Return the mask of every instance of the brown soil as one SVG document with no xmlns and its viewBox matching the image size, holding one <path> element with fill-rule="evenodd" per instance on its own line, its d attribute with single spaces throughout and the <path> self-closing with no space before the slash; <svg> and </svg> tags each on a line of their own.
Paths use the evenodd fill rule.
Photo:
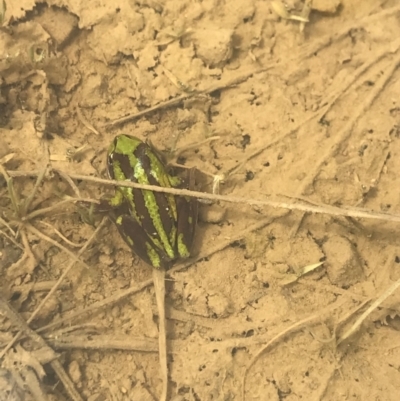
<svg viewBox="0 0 400 401">
<path fill-rule="evenodd" d="M 54 205 L 67 195 L 96 199 L 111 191 L 109 187 L 80 180 L 68 180 L 54 171 L 105 178 L 106 149 L 115 135 L 125 133 L 148 139 L 160 149 L 180 148 L 219 135 L 219 139 L 184 152 L 179 161 L 210 175 L 225 174 L 219 192 L 232 196 L 293 202 L 300 198 L 312 203 L 365 208 L 381 212 L 400 213 L 400 75 L 399 6 L 396 0 L 313 0 L 308 23 L 280 18 L 274 10 L 280 2 L 257 0 L 150 0 L 107 2 L 67 0 L 52 0 L 35 4 L 35 0 L 8 1 L 1 31 L 0 163 L 13 175 L 13 186 L 22 203 L 33 193 L 29 212 Z M 193 254 L 200 257 L 188 268 L 180 266 L 167 277 L 166 309 L 169 363 L 169 401 L 240 400 L 373 400 L 398 401 L 400 389 L 400 294 L 398 290 L 368 317 L 354 335 L 339 345 L 338 340 L 363 311 L 362 302 L 376 298 L 400 276 L 399 223 L 308 213 L 222 202 L 202 207 Z M 107 220 L 81 258 L 89 268 L 77 262 L 30 324 L 47 344 L 22 338 L 5 355 L 0 376 L 0 400 L 71 399 L 55 372 L 54 358 L 44 352 L 53 349 L 75 388 L 77 400 L 158 400 L 162 385 L 157 349 L 158 321 L 151 270 L 133 254 Z M 65 204 L 19 224 L 13 211 L 4 179 L 0 180 L 0 264 L 2 297 L 20 315 L 7 317 L 6 306 L 0 312 L 0 341 L 4 348 L 36 308 L 95 230 L 84 222 L 76 204 Z M 300 15 L 303 1 L 286 1 L 287 13 Z M 49 164 L 46 177 L 33 194 L 36 177 Z M 102 301 L 106 304 L 72 318 L 71 313 L 81 311 Z M 325 262 L 309 274 L 300 275 L 304 266 Z M 164 108 L 164 102 L 180 97 L 184 99 Z M 132 115 L 127 121 L 114 125 L 116 119 Z M 42 328 L 67 316 L 61 324 Z M 162 105 L 150 113 L 146 108 Z M 71 251 L 60 250 L 58 242 Z M 119 301 L 107 303 L 112 295 Z M 211 191 L 211 184 L 201 190 Z"/>
</svg>

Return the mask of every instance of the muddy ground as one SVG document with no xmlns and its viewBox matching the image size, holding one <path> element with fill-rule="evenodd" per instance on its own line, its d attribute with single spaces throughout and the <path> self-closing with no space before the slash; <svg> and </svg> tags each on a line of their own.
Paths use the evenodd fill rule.
<svg viewBox="0 0 400 401">
<path fill-rule="evenodd" d="M 1 353 L 0 400 L 114 400 L 158 400 L 162 385 L 157 351 L 158 323 L 151 269 L 131 252 L 109 220 L 105 221 L 76 264 L 73 260 L 99 224 L 89 225 L 76 203 L 60 201 L 73 197 L 97 199 L 112 192 L 109 186 L 75 178 L 79 175 L 106 178 L 105 159 L 107 148 L 115 134 L 126 133 L 147 139 L 160 149 L 177 149 L 218 135 L 215 140 L 182 152 L 177 162 L 198 168 L 209 180 L 200 190 L 212 192 L 213 175 L 225 175 L 219 193 L 254 200 L 364 208 L 378 212 L 400 214 L 400 40 L 400 8 L 396 0 L 312 0 L 307 22 L 282 17 L 301 16 L 305 2 L 293 0 L 285 3 L 256 0 L 120 0 L 113 2 L 54 0 L 44 2 L 7 0 L 1 31 L 0 162 L 13 180 L 8 189 L 2 172 L 0 184 Z M 169 401 L 235 400 L 374 400 L 397 401 L 400 390 L 400 292 L 396 292 L 364 319 L 353 335 L 343 341 L 344 334 L 373 301 L 400 277 L 399 224 L 395 222 L 303 212 L 243 203 L 216 202 L 212 205 L 202 204 L 192 263 L 179 266 L 168 276 L 166 303 L 169 363 Z M 65 277 L 31 320 L 42 340 L 23 337 L 4 355 L 6 345 L 30 317 L 64 272 Z M 72 390 L 60 382 L 60 369 L 68 373 Z M 9 199 L 13 189 L 20 202 L 16 213 Z M 303 268 L 321 262 L 320 266 L 303 275 Z M 38 174 L 45 177 L 34 189 Z"/>
</svg>

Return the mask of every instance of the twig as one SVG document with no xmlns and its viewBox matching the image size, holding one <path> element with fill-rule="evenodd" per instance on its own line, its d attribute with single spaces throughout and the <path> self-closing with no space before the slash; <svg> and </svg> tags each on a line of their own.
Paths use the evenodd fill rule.
<svg viewBox="0 0 400 401">
<path fill-rule="evenodd" d="M 66 337 L 66 336 L 70 335 L 69 333 L 77 331 L 82 331 L 86 330 L 90 331 L 91 335 L 95 332 L 98 332 L 99 328 L 101 330 L 102 327 L 100 327 L 94 323 L 86 322 L 88 323 L 84 323 L 75 325 L 68 325 L 61 328 L 57 330 L 53 331 L 46 336 L 46 340 L 53 339 L 55 338 L 58 339 L 62 338 L 63 342 Z M 72 335 L 75 338 L 83 338 L 76 334 Z M 86 341 L 90 341 L 87 338 Z"/>
<path fill-rule="evenodd" d="M 394 222 L 400 222 L 400 215 L 372 211 L 367 209 L 351 207 L 343 207 L 341 208 L 328 205 L 308 205 L 300 202 L 292 203 L 281 202 L 265 200 L 255 200 L 241 197 L 213 194 L 182 189 L 169 188 L 135 183 L 127 181 L 120 181 L 103 179 L 95 177 L 75 174 L 69 174 L 72 179 L 83 180 L 98 183 L 109 186 L 120 187 L 126 187 L 150 190 L 157 192 L 167 193 L 184 196 L 195 197 L 201 199 L 207 199 L 232 203 L 238 203 L 256 206 L 269 206 L 274 208 L 278 208 L 290 210 L 295 210 L 312 213 L 359 218 L 371 219 Z M 30 175 L 34 176 L 38 172 L 21 172 L 7 171 L 12 176 Z M 80 198 L 75 201 L 82 201 Z"/>
<path fill-rule="evenodd" d="M 195 197 L 201 199 L 208 199 L 218 201 L 222 201 L 230 203 L 239 203 L 257 206 L 270 206 L 274 208 L 281 208 L 291 210 L 297 210 L 306 212 L 327 214 L 337 216 L 343 216 L 359 218 L 374 219 L 396 222 L 400 222 L 400 216 L 392 214 L 370 211 L 366 209 L 352 208 L 340 208 L 328 205 L 308 205 L 300 203 L 292 203 L 278 202 L 266 200 L 254 200 L 246 198 L 222 195 L 212 194 L 182 189 L 169 188 L 140 184 L 124 181 L 107 180 L 94 177 L 72 174 L 70 174 L 71 178 L 90 181 L 107 185 L 129 187 L 151 190 L 156 192 L 171 193 L 169 194 Z"/>
<path fill-rule="evenodd" d="M 340 329 L 340 327 L 344 325 L 355 315 L 368 304 L 371 302 L 371 298 L 366 298 L 354 308 L 346 312 L 344 316 L 342 316 L 335 326 L 334 330 L 333 341 L 335 345 L 336 348 L 339 344 L 338 337 L 339 337 L 337 333 Z"/>
<path fill-rule="evenodd" d="M 156 300 L 159 318 L 159 335 L 158 333 L 159 341 L 159 359 L 162 382 L 162 392 L 159 401 L 166 401 L 167 397 L 168 389 L 168 375 L 167 356 L 166 333 L 165 308 L 165 269 L 159 269 L 153 268 L 153 280 L 156 298 Z"/>
<path fill-rule="evenodd" d="M 101 349 L 106 350 L 120 350 L 157 353 L 159 348 L 157 340 L 152 338 L 145 337 L 141 338 L 130 335 L 121 335 L 111 334 L 109 335 L 103 334 L 97 335 L 67 335 L 57 336 L 57 338 L 46 338 L 46 341 L 56 349 L 77 349 L 79 348 L 89 350 L 97 350 Z"/>
<path fill-rule="evenodd" d="M 24 248 L 25 253 L 30 261 L 31 270 L 29 269 L 27 270 L 33 271 L 33 270 L 35 267 L 36 260 L 35 256 L 32 251 L 25 231 L 22 231 L 21 233 L 21 237 Z"/>
<path fill-rule="evenodd" d="M 71 398 L 75 401 L 83 401 L 83 400 L 80 395 L 75 388 L 74 384 L 65 371 L 60 361 L 56 360 L 51 363 L 52 368 L 55 372 L 62 382 L 65 388 L 65 389 Z"/>
<path fill-rule="evenodd" d="M 352 326 L 352 327 L 343 334 L 337 342 L 338 346 L 340 344 L 354 334 L 369 315 L 394 292 L 400 287 L 400 279 L 399 279 L 385 290 L 370 306 L 365 312 L 361 314 L 361 315 Z"/>
<path fill-rule="evenodd" d="M 96 135 L 100 135 L 98 131 L 91 125 L 83 115 L 83 114 L 79 106 L 77 106 L 76 109 L 76 111 L 78 118 L 80 121 L 85 127 Z"/>
<path fill-rule="evenodd" d="M 69 175 L 61 171 L 58 172 L 58 173 L 71 187 L 75 194 L 77 198 L 81 198 L 80 192 L 78 188 Z"/>
<path fill-rule="evenodd" d="M 15 191 L 12 178 L 10 177 L 4 167 L 0 164 L 0 172 L 3 176 L 6 181 L 10 200 L 11 200 L 12 207 L 16 214 L 17 213 L 18 213 L 20 206 L 20 200 L 18 195 Z M 35 176 L 40 174 L 40 172 L 36 174 L 35 175 Z"/>
<path fill-rule="evenodd" d="M 4 219 L 0 217 L 0 224 L 1 224 L 7 228 L 11 233 L 14 236 L 16 236 L 16 233 L 15 232 L 11 227 Z M 4 232 L 4 236 L 5 236 L 10 239 L 5 233 Z"/>
<path fill-rule="evenodd" d="M 28 212 L 29 208 L 34 197 L 46 174 L 48 170 L 48 166 L 46 166 L 37 177 L 37 179 L 33 189 L 27 198 L 24 205 L 24 215 Z"/>
<path fill-rule="evenodd" d="M 52 281 L 44 281 L 33 283 L 27 284 L 23 284 L 16 286 L 12 286 L 12 291 L 13 293 L 18 292 L 38 292 L 49 291 L 54 286 L 55 282 L 56 281 L 50 280 Z M 69 288 L 68 284 L 65 284 L 61 285 L 60 289 L 65 289 Z"/>
<path fill-rule="evenodd" d="M 48 213 L 51 212 L 56 209 L 65 204 L 76 202 L 78 200 L 83 202 L 86 201 L 82 198 L 74 199 L 76 198 L 67 198 L 69 199 L 64 199 L 51 206 L 37 210 L 35 210 L 28 214 L 24 219 L 25 220 L 29 220 Z"/>
<path fill-rule="evenodd" d="M 21 249 L 22 251 L 23 249 L 23 247 L 13 238 L 7 234 L 7 233 L 0 229 L 0 234 L 2 235 L 15 245 L 17 247 Z M 0 219 L 0 222 L 2 222 L 2 219 Z"/>
</svg>

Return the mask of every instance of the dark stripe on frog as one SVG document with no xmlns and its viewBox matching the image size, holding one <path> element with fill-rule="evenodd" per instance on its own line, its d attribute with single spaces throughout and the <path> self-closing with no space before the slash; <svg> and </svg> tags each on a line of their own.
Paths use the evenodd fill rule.
<svg viewBox="0 0 400 401">
<path fill-rule="evenodd" d="M 148 264 L 157 268 L 161 268 L 168 269 L 171 265 L 173 260 L 164 252 L 156 252 L 154 249 L 153 252 L 148 252 L 151 247 L 151 239 L 141 225 L 130 215 L 121 215 L 113 219 L 122 237 L 133 250 L 137 256 L 138 256 Z"/>
<path fill-rule="evenodd" d="M 107 160 L 107 164 L 108 174 L 111 179 L 119 180 L 121 181 L 126 180 L 130 180 L 135 182 L 133 174 L 134 172 L 132 167 L 128 156 L 121 154 L 120 149 L 117 149 L 118 143 L 118 137 L 116 137 L 111 145 L 108 150 L 109 154 Z M 120 194 L 133 206 L 132 214 L 137 218 L 136 212 L 134 209 L 133 193 L 131 188 L 123 187 L 118 187 L 115 195 L 110 202 L 112 206 L 118 206 L 122 201 Z"/>
<path fill-rule="evenodd" d="M 152 153 L 148 153 L 149 147 L 143 143 L 142 146 L 140 144 L 135 152 L 136 157 L 141 160 L 144 171 L 148 171 L 150 172 L 147 176 L 149 184 L 164 187 L 171 187 L 169 179 L 164 167 L 159 159 Z M 171 228 L 169 225 L 171 224 L 175 227 L 175 222 L 177 218 L 176 211 L 175 199 L 173 195 L 157 192 L 153 192 L 160 210 L 167 211 L 160 213 L 163 220 L 163 224 L 165 231 L 170 232 Z"/>
<path fill-rule="evenodd" d="M 127 156 L 116 152 L 112 152 L 108 157 L 108 173 L 111 179 L 120 180 L 132 180 L 134 171 Z M 121 168 L 122 175 L 116 175 L 113 166 L 116 160 Z"/>
<path fill-rule="evenodd" d="M 175 220 L 172 213 L 176 208 L 174 196 L 157 192 L 142 190 L 137 196 L 135 191 L 136 209 L 141 218 L 144 229 L 149 233 L 157 233 L 168 255 L 172 258 L 176 257 L 176 227 Z M 168 176 L 163 165 L 146 144 L 142 143 L 134 149 L 134 156 L 137 161 L 134 174 L 138 181 L 142 183 L 159 186 L 170 187 Z M 159 176 L 160 180 L 156 180 Z"/>
<path fill-rule="evenodd" d="M 110 178 L 115 179 L 121 181 L 128 179 L 133 182 L 138 182 L 133 175 L 133 170 L 130 165 L 128 156 L 118 153 L 114 152 L 109 158 L 112 163 L 109 167 L 109 172 Z M 110 204 L 114 207 L 118 206 L 126 200 L 130 206 L 131 213 L 138 221 L 139 217 L 136 210 L 135 204 L 136 206 L 135 199 L 136 195 L 132 188 L 122 187 L 118 187 L 115 196 L 111 199 Z M 120 194 L 122 194 L 122 199 L 120 195 Z"/>
</svg>

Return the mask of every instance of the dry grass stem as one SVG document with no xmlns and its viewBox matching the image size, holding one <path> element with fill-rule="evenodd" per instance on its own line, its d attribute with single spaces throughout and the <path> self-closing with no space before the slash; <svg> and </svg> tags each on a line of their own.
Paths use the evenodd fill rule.
<svg viewBox="0 0 400 401">
<path fill-rule="evenodd" d="M 7 233 L 0 229 L 0 234 L 2 235 L 15 245 L 17 247 L 21 249 L 23 249 L 23 247 L 12 237 L 7 234 Z M 1 219 L 0 218 L 0 223 L 4 222 Z M 14 235 L 16 234 L 12 231 L 14 234 Z"/>
<path fill-rule="evenodd" d="M 80 107 L 76 107 L 76 111 L 79 121 L 90 131 L 99 136 L 100 135 L 98 131 L 91 125 L 83 115 L 83 114 Z"/>
<path fill-rule="evenodd" d="M 58 173 L 70 186 L 74 192 L 76 197 L 81 199 L 81 195 L 79 190 L 77 186 L 74 182 L 70 177 L 69 175 L 61 171 L 58 171 Z"/>
<path fill-rule="evenodd" d="M 55 338 L 50 337 L 45 340 L 56 349 L 90 349 L 97 350 L 101 349 L 106 350 L 120 350 L 142 352 L 148 352 L 157 353 L 159 349 L 159 345 L 157 340 L 152 338 L 146 337 L 141 338 L 130 335 L 119 335 L 115 334 L 109 335 L 102 334 L 96 335 L 90 334 L 91 338 L 89 342 L 88 335 L 81 335 L 62 335 Z"/>
<path fill-rule="evenodd" d="M 88 201 L 81 198 L 77 198 L 79 199 L 73 198 L 69 198 L 60 201 L 53 205 L 48 207 L 35 210 L 28 214 L 23 220 L 29 220 L 35 218 L 39 216 L 42 216 L 60 208 L 60 207 L 64 205 L 73 203 L 79 200 L 80 201 Z M 92 201 L 94 200 L 89 200 Z"/>
<path fill-rule="evenodd" d="M 159 333 L 158 335 L 159 339 L 159 357 L 160 369 L 162 381 L 162 390 L 160 398 L 159 396 L 159 401 L 166 401 L 168 392 L 168 376 L 167 355 L 166 332 L 165 307 L 165 270 L 153 268 L 153 281 L 159 318 L 159 325 L 158 323 Z"/>
<path fill-rule="evenodd" d="M 24 248 L 24 255 L 26 255 L 32 266 L 32 270 L 31 268 L 32 272 L 36 264 L 36 259 L 31 249 L 27 236 L 25 231 L 21 231 L 21 238 Z"/>
<path fill-rule="evenodd" d="M 150 185 L 138 184 L 126 181 L 119 181 L 103 179 L 95 177 L 76 174 L 69 174 L 71 178 L 81 180 L 93 182 L 109 186 L 122 187 L 129 187 L 179 195 L 224 202 L 245 204 L 255 206 L 267 206 L 275 208 L 279 208 L 289 210 L 298 210 L 298 211 L 336 216 L 371 219 L 393 222 L 400 222 L 400 215 L 372 211 L 367 209 L 351 207 L 343 207 L 341 208 L 328 205 L 308 205 L 300 202 L 292 203 L 264 200 L 256 200 L 240 197 L 224 195 L 212 194 L 201 192 L 182 189 L 168 188 Z M 21 172 L 7 171 L 12 176 L 23 176 L 36 175 L 38 172 Z M 94 200 L 89 200 L 94 203 L 98 202 Z M 82 201 L 82 199 L 78 199 L 75 201 Z"/>
<path fill-rule="evenodd" d="M 44 292 L 48 291 L 54 286 L 56 282 L 52 280 L 50 281 L 43 281 L 32 283 L 13 286 L 12 289 L 13 292 L 24 292 L 28 291 L 33 292 Z M 70 287 L 68 286 L 70 285 L 64 284 L 60 286 L 60 289 L 66 289 Z"/>
<path fill-rule="evenodd" d="M 7 228 L 15 238 L 16 234 L 16 233 L 12 228 L 4 219 L 0 217 L 0 224 L 1 224 Z M 5 236 L 5 233 L 4 234 Z"/>
<path fill-rule="evenodd" d="M 338 339 L 337 343 L 338 345 L 345 341 L 355 333 L 360 327 L 367 317 L 387 299 L 391 295 L 400 287 L 400 278 L 390 286 L 368 307 L 366 311 L 362 313 L 352 326 Z"/>
<path fill-rule="evenodd" d="M 83 399 L 75 388 L 74 384 L 65 371 L 60 361 L 56 360 L 51 363 L 52 368 L 60 379 L 63 384 L 66 391 L 73 401 L 83 401 Z"/>
<path fill-rule="evenodd" d="M 35 185 L 33 189 L 25 201 L 24 206 L 24 216 L 28 211 L 30 206 L 35 195 L 43 181 L 44 177 L 45 177 L 48 170 L 48 169 L 47 165 L 40 173 L 37 177 L 37 179 Z"/>
</svg>

